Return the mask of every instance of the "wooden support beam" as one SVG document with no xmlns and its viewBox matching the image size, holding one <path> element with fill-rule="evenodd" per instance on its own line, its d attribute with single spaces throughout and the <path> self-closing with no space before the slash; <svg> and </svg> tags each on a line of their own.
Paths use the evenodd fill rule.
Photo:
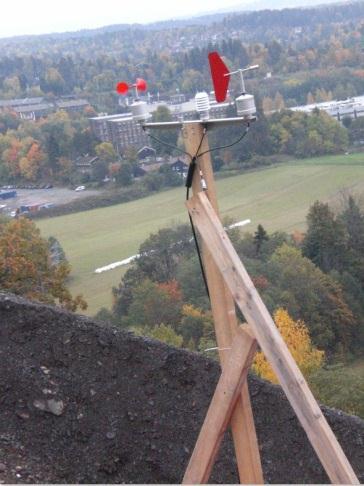
<svg viewBox="0 0 364 486">
<path fill-rule="evenodd" d="M 264 484 L 259 450 L 247 381 L 243 386 L 242 391 L 232 416 L 231 425 L 239 475 L 241 484 Z M 203 243 L 202 248 L 202 255 L 210 296 L 211 306 L 214 322 L 217 345 L 222 350 L 231 346 L 232 340 L 238 328 L 238 324 L 235 309 L 235 304 L 230 292 L 223 279 L 207 247 Z M 194 175 L 192 188 L 195 195 L 202 191 L 200 170 L 207 186 L 207 195 L 214 209 L 218 215 L 217 195 L 211 161 L 210 154 L 206 154 L 198 158 L 198 166 Z M 186 122 L 182 131 L 185 142 L 186 150 L 192 154 L 196 153 L 203 135 L 203 124 L 199 124 Z M 223 370 L 229 351 L 219 351 L 220 362 Z M 206 135 L 200 148 L 200 153 L 208 151 L 209 147 Z"/>
<path fill-rule="evenodd" d="M 255 338 L 245 331 L 242 325 L 237 331 L 233 340 L 232 347 L 229 353 L 229 357 L 223 370 L 218 383 L 204 422 L 199 434 L 195 447 L 183 479 L 183 484 L 206 484 L 209 478 L 224 434 L 228 426 L 235 406 L 238 400 L 243 385 L 246 381 L 247 374 L 253 360 L 257 345 Z"/>
<path fill-rule="evenodd" d="M 245 268 L 232 245 L 219 219 L 207 197 L 204 193 L 199 193 L 186 203 L 191 216 L 198 230 L 237 304 L 251 327 L 261 348 L 276 374 L 283 389 L 320 460 L 331 481 L 336 484 L 360 484 L 351 466 L 321 411 L 304 378 L 288 349 Z"/>
</svg>

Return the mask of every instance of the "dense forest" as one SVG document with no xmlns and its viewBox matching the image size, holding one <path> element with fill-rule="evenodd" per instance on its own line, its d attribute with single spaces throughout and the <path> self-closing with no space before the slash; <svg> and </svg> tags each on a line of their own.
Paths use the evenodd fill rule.
<svg viewBox="0 0 364 486">
<path fill-rule="evenodd" d="M 136 150 L 131 148 L 125 152 L 123 159 L 119 157 L 111 143 L 98 141 L 91 131 L 87 117 L 83 115 L 71 116 L 64 112 L 58 112 L 38 121 L 20 121 L 10 113 L 0 114 L 0 184 L 15 184 L 19 186 L 34 183 L 38 184 L 51 181 L 60 185 L 69 185 L 81 183 L 101 184 L 106 177 L 113 178 L 115 187 L 130 186 L 133 182 L 133 173 L 137 174 L 138 161 Z M 282 154 L 298 157 L 308 157 L 328 154 L 343 153 L 349 145 L 351 138 L 362 137 L 363 128 L 361 119 L 353 121 L 346 128 L 324 112 L 317 111 L 311 115 L 287 110 L 282 110 L 267 118 L 261 111 L 258 121 L 246 137 L 243 144 L 238 144 L 227 150 L 214 151 L 214 166 L 216 171 L 223 169 L 245 169 L 277 162 Z M 163 186 L 181 185 L 182 181 L 165 166 L 160 167 L 159 173 L 149 174 L 145 179 L 146 185 L 155 190 Z M 222 139 L 232 143 L 241 136 L 241 128 L 224 128 L 210 133 L 210 147 L 219 146 Z M 98 157 L 90 173 L 82 174 L 78 172 L 74 161 L 84 154 L 92 154 Z M 178 151 L 170 147 L 165 148 L 156 142 L 155 147 L 160 154 L 169 155 L 178 155 Z M 177 144 L 177 132 L 168 135 L 173 145 Z M 169 111 L 164 108 L 162 112 Z"/>
<path fill-rule="evenodd" d="M 116 112 L 119 108 L 114 86 L 117 81 L 142 76 L 148 80 L 151 95 L 166 97 L 178 91 L 192 97 L 198 89 L 211 89 L 206 53 L 217 48 L 227 59 L 233 69 L 250 63 L 260 65 L 260 73 L 251 83 L 250 89 L 258 96 L 274 98 L 280 92 L 287 106 L 305 103 L 308 95 L 318 101 L 331 97 L 339 99 L 363 93 L 363 69 L 364 1 L 349 4 L 325 6 L 307 9 L 289 9 L 233 14 L 215 21 L 213 16 L 206 25 L 194 24 L 171 28 L 162 23 L 151 28 L 140 26 L 115 26 L 111 29 L 0 40 L 0 99 L 42 95 L 53 96 L 76 94 L 87 98 L 98 111 Z M 264 78 L 267 72 L 272 73 L 272 77 Z"/>
</svg>

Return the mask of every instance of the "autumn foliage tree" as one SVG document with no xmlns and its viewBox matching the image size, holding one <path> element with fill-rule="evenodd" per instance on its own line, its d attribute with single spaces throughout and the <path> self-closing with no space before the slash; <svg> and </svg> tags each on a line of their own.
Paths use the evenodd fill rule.
<svg viewBox="0 0 364 486">
<path fill-rule="evenodd" d="M 303 321 L 295 321 L 291 318 L 286 310 L 279 308 L 274 314 L 274 320 L 279 330 L 291 353 L 302 373 L 306 376 L 319 369 L 323 363 L 324 357 L 324 352 L 317 349 L 313 346 L 311 340 L 307 327 Z M 253 365 L 253 370 L 261 377 L 274 383 L 278 383 L 277 377 L 262 352 L 257 352 Z"/>
<path fill-rule="evenodd" d="M 172 346 L 178 347 L 182 347 L 183 337 L 177 334 L 174 330 L 171 325 L 166 325 L 162 323 L 162 324 L 156 326 L 152 328 L 133 329 L 139 335 L 147 336 Z"/>
<path fill-rule="evenodd" d="M 184 346 L 194 350 L 199 349 L 202 338 L 205 345 L 207 338 L 211 340 L 213 332 L 213 324 L 211 312 L 206 312 L 192 305 L 185 304 L 182 308 L 182 318 L 179 326 L 178 331 L 183 337 Z"/>
<path fill-rule="evenodd" d="M 41 171 L 46 160 L 46 155 L 40 147 L 38 142 L 34 141 L 31 145 L 25 156 L 20 159 L 19 163 L 19 167 L 21 176 L 28 180 L 32 181 L 36 181 L 39 177 L 41 175 Z"/>
<path fill-rule="evenodd" d="M 57 265 L 52 264 L 47 240 L 42 238 L 39 231 L 33 222 L 25 218 L 20 218 L 7 222 L 1 222 L 0 227 L 0 290 L 11 292 L 32 299 L 51 304 L 57 304 L 70 310 L 74 311 L 78 308 L 85 309 L 87 305 L 82 296 L 73 297 L 67 288 L 66 283 L 70 273 L 70 267 L 65 261 Z"/>
<path fill-rule="evenodd" d="M 121 320 L 121 324 L 125 327 L 140 327 L 153 328 L 158 325 L 162 324 L 169 325 L 173 327 L 180 321 L 181 303 L 180 296 L 178 291 L 173 283 L 167 284 L 160 284 L 153 282 L 149 279 L 145 279 L 134 289 L 133 293 L 132 302 L 129 307 L 127 316 Z"/>
<path fill-rule="evenodd" d="M 325 274 L 307 258 L 303 257 L 299 250 L 284 244 L 274 252 L 267 265 L 267 276 L 270 282 L 274 282 L 274 285 L 269 285 L 263 293 L 264 300 L 268 303 L 274 303 L 274 308 L 285 307 L 295 319 L 302 319 L 308 327 L 314 343 L 329 354 L 343 355 L 348 352 L 352 344 L 353 337 L 357 332 L 357 325 L 353 314 L 344 297 L 342 288 L 338 282 L 329 275 Z"/>
</svg>

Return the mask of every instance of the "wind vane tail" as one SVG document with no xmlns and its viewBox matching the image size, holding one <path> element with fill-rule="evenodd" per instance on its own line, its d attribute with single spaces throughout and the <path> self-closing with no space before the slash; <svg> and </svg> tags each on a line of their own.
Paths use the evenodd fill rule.
<svg viewBox="0 0 364 486">
<path fill-rule="evenodd" d="M 225 101 L 229 83 L 230 79 L 229 71 L 227 67 L 221 58 L 218 52 L 210 52 L 208 55 L 211 73 L 215 94 L 215 98 L 217 102 L 221 102 Z"/>
</svg>

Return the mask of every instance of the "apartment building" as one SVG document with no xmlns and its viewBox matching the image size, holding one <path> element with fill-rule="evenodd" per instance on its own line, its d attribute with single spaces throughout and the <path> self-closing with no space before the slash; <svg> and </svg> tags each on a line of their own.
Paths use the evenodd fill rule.
<svg viewBox="0 0 364 486">
<path fill-rule="evenodd" d="M 148 137 L 141 127 L 132 117 L 131 113 L 126 113 L 124 114 L 111 115 L 109 116 L 105 115 L 97 117 L 93 117 L 89 119 L 94 134 L 100 141 L 112 143 L 116 151 L 121 155 L 122 155 L 126 148 L 130 146 L 139 149 L 147 145 Z"/>
</svg>

